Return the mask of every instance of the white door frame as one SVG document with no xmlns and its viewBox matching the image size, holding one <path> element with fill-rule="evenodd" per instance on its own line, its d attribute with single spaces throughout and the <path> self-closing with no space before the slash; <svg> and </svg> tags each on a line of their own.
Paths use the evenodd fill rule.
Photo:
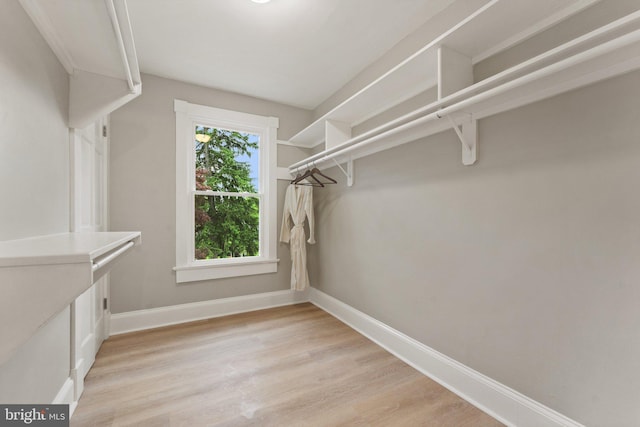
<svg viewBox="0 0 640 427">
<path fill-rule="evenodd" d="M 107 207 L 108 197 L 108 133 L 108 118 L 103 118 L 84 129 L 70 129 L 70 228 L 72 232 L 102 231 L 108 230 L 108 211 Z M 109 296 L 108 274 L 95 283 L 71 304 L 71 343 L 70 376 L 74 384 L 74 401 L 79 400 L 84 388 L 84 378 L 95 360 L 95 356 L 101 344 L 108 335 L 109 325 L 109 311 L 103 307 L 103 300 Z"/>
</svg>

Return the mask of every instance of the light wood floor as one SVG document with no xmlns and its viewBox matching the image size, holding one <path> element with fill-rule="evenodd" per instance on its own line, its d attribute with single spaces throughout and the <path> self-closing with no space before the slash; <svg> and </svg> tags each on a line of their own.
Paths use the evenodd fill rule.
<svg viewBox="0 0 640 427">
<path fill-rule="evenodd" d="M 231 316 L 113 337 L 104 343 L 86 380 L 84 393 L 71 420 L 72 426 L 402 426 L 500 426 L 498 422 L 418 372 L 328 314 L 309 303 Z"/>
</svg>

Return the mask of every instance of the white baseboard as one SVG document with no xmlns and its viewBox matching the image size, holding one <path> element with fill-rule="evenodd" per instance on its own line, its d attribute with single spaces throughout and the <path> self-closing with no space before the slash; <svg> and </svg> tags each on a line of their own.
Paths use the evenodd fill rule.
<svg viewBox="0 0 640 427">
<path fill-rule="evenodd" d="M 74 400 L 74 382 L 69 376 L 65 381 L 52 402 L 52 404 L 69 404 L 69 416 L 71 417 L 77 406 L 77 401 Z"/>
<path fill-rule="evenodd" d="M 310 302 L 342 321 L 416 369 L 490 415 L 509 426 L 528 427 L 585 427 L 579 423 L 464 365 L 409 337 L 381 322 L 316 289 L 312 288 L 310 292 Z"/>
<path fill-rule="evenodd" d="M 114 335 L 188 322 L 275 307 L 310 301 L 308 292 L 298 292 L 290 290 L 272 292 L 235 297 L 177 305 L 115 314 L 110 315 L 110 335 Z"/>
<path fill-rule="evenodd" d="M 52 404 L 71 404 L 74 400 L 74 386 L 73 381 L 69 376 L 65 381 L 55 397 Z"/>
</svg>

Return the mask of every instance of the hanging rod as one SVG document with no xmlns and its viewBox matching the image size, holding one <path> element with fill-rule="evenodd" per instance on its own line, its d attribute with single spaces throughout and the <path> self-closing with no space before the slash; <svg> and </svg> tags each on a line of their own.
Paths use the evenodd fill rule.
<svg viewBox="0 0 640 427">
<path fill-rule="evenodd" d="M 123 37 L 119 19 L 115 7 L 114 0 L 105 0 L 105 4 L 107 8 L 112 25 L 120 55 L 123 65 L 129 90 L 131 94 L 137 93 L 136 83 L 134 82 L 133 77 L 132 69 Z M 126 24 L 130 25 L 128 18 L 128 13 L 126 7 L 126 1 L 124 5 L 125 12 L 127 13 L 126 20 Z"/>
<path fill-rule="evenodd" d="M 112 261 L 117 258 L 135 245 L 135 241 L 129 241 L 117 249 L 101 258 L 94 260 L 92 264 L 92 271 L 96 271 Z"/>
<path fill-rule="evenodd" d="M 501 72 L 487 78 L 478 83 L 463 89 L 442 99 L 417 109 L 357 136 L 345 142 L 292 165 L 289 169 L 306 165 L 308 161 L 316 160 L 368 138 L 379 132 L 384 131 L 417 117 L 424 113 L 433 112 L 445 105 L 454 103 L 478 93 L 485 88 L 494 86 L 506 81 L 519 73 L 522 73 L 544 61 L 549 61 L 570 51 L 584 46 L 597 39 L 613 33 L 630 25 L 634 25 L 640 21 L 640 11 L 637 11 L 554 48 Z"/>
<path fill-rule="evenodd" d="M 303 160 L 294 164 L 289 167 L 290 172 L 298 168 L 310 167 L 312 164 L 323 163 L 330 160 L 349 153 L 362 147 L 393 135 L 400 132 L 411 128 L 420 124 L 428 122 L 439 118 L 436 113 L 432 113 L 381 133 L 370 138 L 348 146 L 340 150 L 329 153 L 319 153 L 311 158 Z"/>
<path fill-rule="evenodd" d="M 424 106 L 361 134 L 343 143 L 310 157 L 309 160 L 316 159 L 340 150 L 365 139 L 377 133 L 381 132 L 426 113 L 436 111 L 444 105 L 449 105 L 477 93 L 488 87 L 494 87 L 534 67 L 539 66 L 540 62 L 553 60 L 553 59 L 590 43 L 594 40 L 611 34 L 627 26 L 635 24 L 640 21 L 640 11 L 637 11 L 574 39 L 501 72 L 487 78 L 476 84 L 470 86 L 432 103 Z M 303 166 L 303 162 L 298 162 Z"/>
<path fill-rule="evenodd" d="M 390 127 L 392 123 L 397 123 L 409 116 L 417 114 L 417 110 L 404 116 L 350 140 L 338 146 L 312 156 L 289 166 L 290 172 L 298 168 L 308 167 L 313 163 L 323 163 L 327 161 L 353 152 L 358 149 L 408 129 L 457 113 L 473 105 L 540 79 L 551 76 L 563 70 L 640 41 L 640 30 L 636 30 L 629 33 L 557 62 L 505 83 L 459 101 L 451 105 L 442 107 L 441 109 L 387 130 L 373 136 L 366 137 L 381 129 Z M 437 105 L 430 105 L 431 109 Z"/>
</svg>

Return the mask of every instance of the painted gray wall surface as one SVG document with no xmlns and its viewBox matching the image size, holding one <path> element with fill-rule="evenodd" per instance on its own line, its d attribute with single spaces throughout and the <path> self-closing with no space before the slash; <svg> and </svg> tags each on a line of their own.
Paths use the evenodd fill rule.
<svg viewBox="0 0 640 427">
<path fill-rule="evenodd" d="M 3 1 L 0 17 L 0 140 L 0 201 L 0 241 L 52 233 L 68 231 L 68 130 L 65 125 L 68 111 L 68 76 L 22 8 L 16 0 Z"/>
<path fill-rule="evenodd" d="M 68 105 L 68 76 L 22 8 L 16 0 L 3 0 L 0 21 L 0 181 L 0 241 L 68 231 L 69 222 L 68 169 L 68 131 L 66 124 Z M 70 319 L 68 308 L 51 320 L 20 348 L 10 360 L 0 366 L 0 402 L 6 403 L 51 402 L 69 375 Z"/>
<path fill-rule="evenodd" d="M 143 95 L 111 114 L 110 179 L 110 229 L 115 230 L 141 230 L 143 244 L 121 261 L 111 274 L 111 310 L 115 313 L 287 289 L 289 285 L 290 259 L 287 246 L 278 245 L 279 273 L 235 278 L 177 284 L 172 269 L 175 265 L 175 114 L 173 110 L 174 98 L 198 104 L 256 114 L 280 117 L 278 139 L 287 139 L 310 121 L 311 112 L 270 102 L 217 90 L 205 88 L 149 75 L 143 75 Z M 286 183 L 279 180 L 278 189 L 279 222 Z M 306 154 L 304 150 L 292 149 L 292 153 L 285 155 L 288 160 L 303 158 Z M 280 147 L 279 152 L 287 151 L 288 147 Z"/>
<path fill-rule="evenodd" d="M 578 421 L 595 426 L 640 426 L 640 340 L 637 335 L 640 328 L 640 200 L 636 183 L 640 182 L 640 73 L 636 72 L 480 121 L 479 126 L 479 161 L 474 167 L 461 166 L 459 142 L 451 131 L 357 160 L 355 186 L 335 186 L 315 192 L 318 244 L 310 250 L 310 273 L 314 286 L 462 363 Z"/>
</svg>

